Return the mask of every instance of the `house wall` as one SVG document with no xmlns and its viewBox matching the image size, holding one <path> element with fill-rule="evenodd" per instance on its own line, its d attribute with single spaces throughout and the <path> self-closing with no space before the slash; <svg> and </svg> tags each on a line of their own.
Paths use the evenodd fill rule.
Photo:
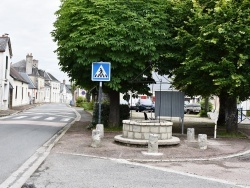
<svg viewBox="0 0 250 188">
<path fill-rule="evenodd" d="M 51 92 L 50 91 L 50 87 L 49 86 L 45 86 L 45 101 L 43 102 L 51 102 L 50 96 Z"/>
<path fill-rule="evenodd" d="M 45 93 L 46 91 L 45 86 L 45 82 L 44 78 L 36 76 L 31 76 L 31 75 L 29 76 L 33 83 L 36 85 L 37 89 L 35 92 L 34 96 L 35 98 L 34 102 L 36 103 L 40 103 L 45 102 Z"/>
<path fill-rule="evenodd" d="M 10 68 L 11 58 L 8 48 L 9 50 L 9 46 L 7 43 L 6 51 L 4 52 L 0 52 L 0 110 L 6 110 L 8 109 L 9 99 L 8 100 L 9 92 L 9 81 L 8 81 L 10 73 Z"/>
<path fill-rule="evenodd" d="M 51 102 L 56 102 L 56 103 L 60 102 L 60 82 L 57 82 L 51 81 Z"/>
<path fill-rule="evenodd" d="M 28 90 L 28 85 L 29 84 L 25 83 L 15 80 L 12 81 L 13 88 L 12 105 L 13 107 L 18 106 L 26 105 L 30 103 L 30 99 L 28 95 L 29 89 Z"/>
</svg>

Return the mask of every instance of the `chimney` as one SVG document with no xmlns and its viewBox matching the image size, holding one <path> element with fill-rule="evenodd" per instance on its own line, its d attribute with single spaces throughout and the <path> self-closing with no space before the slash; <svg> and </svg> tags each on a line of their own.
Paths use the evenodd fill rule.
<svg viewBox="0 0 250 188">
<path fill-rule="evenodd" d="M 32 74 L 32 68 L 33 58 L 32 53 L 28 54 L 26 56 L 26 73 L 28 74 Z"/>
<path fill-rule="evenodd" d="M 9 34 L 5 33 L 1 36 L 4 37 L 8 37 Z"/>
<path fill-rule="evenodd" d="M 38 60 L 33 59 L 33 63 L 32 61 L 33 65 L 33 68 L 38 68 Z"/>
</svg>

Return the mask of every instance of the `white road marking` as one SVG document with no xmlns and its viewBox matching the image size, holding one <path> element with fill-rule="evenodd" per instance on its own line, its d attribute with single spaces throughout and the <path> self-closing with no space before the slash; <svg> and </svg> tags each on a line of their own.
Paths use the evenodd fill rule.
<svg viewBox="0 0 250 188">
<path fill-rule="evenodd" d="M 31 119 L 38 119 L 42 117 L 43 116 L 35 116 L 33 117 L 29 118 Z"/>
<path fill-rule="evenodd" d="M 12 118 L 13 119 L 21 119 L 26 117 L 28 116 L 20 116 Z"/>
<path fill-rule="evenodd" d="M 59 121 L 68 121 L 72 118 L 64 118 Z"/>
<path fill-rule="evenodd" d="M 66 123 L 64 122 L 55 122 L 39 121 L 0 121 L 0 125 L 3 124 L 5 125 L 10 124 L 15 124 L 15 125 L 19 124 L 34 125 L 40 125 L 49 126 L 53 126 L 60 127 L 66 125 Z"/>
<path fill-rule="evenodd" d="M 47 117 L 49 118 L 45 118 L 45 120 L 53 120 L 57 117 Z"/>
</svg>

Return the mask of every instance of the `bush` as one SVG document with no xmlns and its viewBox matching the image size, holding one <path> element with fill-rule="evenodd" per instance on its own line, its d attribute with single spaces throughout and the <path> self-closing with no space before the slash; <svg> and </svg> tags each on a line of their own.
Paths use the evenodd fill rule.
<svg viewBox="0 0 250 188">
<path fill-rule="evenodd" d="M 77 107 L 81 107 L 83 102 L 84 102 L 84 98 L 82 96 L 78 96 L 80 97 L 77 97 L 76 101 L 76 105 Z"/>
<path fill-rule="evenodd" d="M 85 108 L 83 109 L 86 110 L 93 110 L 94 106 L 94 102 L 82 102 L 81 107 Z"/>
<path fill-rule="evenodd" d="M 110 105 L 107 103 L 103 103 L 101 107 L 101 122 L 104 126 L 105 127 L 109 127 L 109 121 Z M 129 111 L 130 112 L 128 105 L 120 105 L 120 115 L 119 126 L 122 126 L 122 120 L 127 119 L 128 119 L 130 115 Z M 93 111 L 92 125 L 95 126 L 97 123 L 98 125 L 99 108 L 99 107 L 98 103 L 95 103 Z"/>
<path fill-rule="evenodd" d="M 200 101 L 201 108 L 204 112 L 205 110 L 205 99 L 202 99 L 201 103 Z M 208 102 L 208 112 L 212 111 L 213 107 L 212 103 L 210 102 Z"/>
</svg>

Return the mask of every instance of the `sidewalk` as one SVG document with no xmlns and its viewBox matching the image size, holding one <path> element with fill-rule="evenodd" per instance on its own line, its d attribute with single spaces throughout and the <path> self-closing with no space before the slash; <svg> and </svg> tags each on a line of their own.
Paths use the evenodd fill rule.
<svg viewBox="0 0 250 188">
<path fill-rule="evenodd" d="M 35 104 L 26 105 L 14 107 L 12 109 L 4 110 L 0 110 L 0 117 L 8 116 L 13 114 L 21 112 L 21 111 L 29 109 L 39 105 L 41 104 L 37 104 L 37 103 Z"/>
<path fill-rule="evenodd" d="M 148 151 L 146 146 L 130 146 L 114 142 L 114 136 L 123 133 L 121 132 L 111 132 L 105 131 L 104 137 L 101 141 L 102 146 L 99 148 L 90 148 L 92 131 L 87 128 L 91 120 L 91 116 L 85 111 L 77 109 L 82 117 L 80 121 L 74 123 L 54 148 L 54 152 L 65 153 L 73 153 L 81 155 L 85 155 L 98 157 L 122 159 L 139 162 L 146 161 L 177 161 L 212 160 L 233 157 L 250 150 L 250 140 L 246 138 L 213 138 L 214 127 L 207 124 L 211 121 L 207 118 L 202 118 L 200 122 L 198 117 L 195 118 L 197 122 L 187 121 L 184 126 L 185 128 L 185 133 L 187 127 L 191 127 L 195 128 L 196 140 L 197 140 L 197 133 L 208 134 L 208 149 L 204 150 L 199 149 L 197 141 L 191 143 L 187 142 L 186 138 L 186 134 L 181 134 L 181 128 L 178 123 L 179 122 L 174 120 L 173 135 L 181 139 L 180 145 L 166 146 L 159 146 L 159 152 L 163 154 L 162 156 L 156 156 L 144 155 L 142 152 Z M 238 128 L 242 131 L 250 136 L 250 126 L 246 126 L 243 128 Z"/>
</svg>

